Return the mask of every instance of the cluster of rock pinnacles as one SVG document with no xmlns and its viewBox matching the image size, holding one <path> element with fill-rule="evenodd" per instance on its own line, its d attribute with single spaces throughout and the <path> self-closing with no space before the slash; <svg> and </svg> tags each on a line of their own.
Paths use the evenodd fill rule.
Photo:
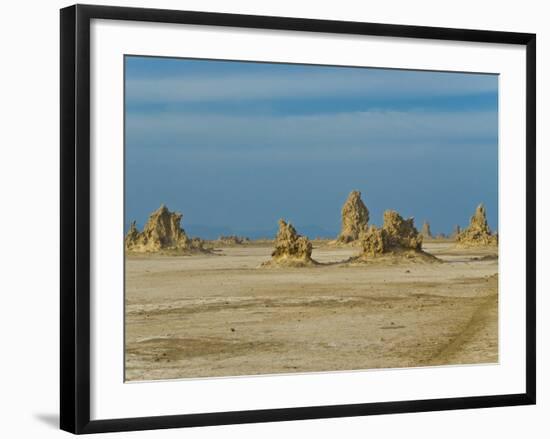
<svg viewBox="0 0 550 439">
<path fill-rule="evenodd" d="M 369 211 L 362 200 L 360 191 L 351 191 L 341 211 L 342 221 L 341 231 L 334 243 L 345 244 L 358 244 L 361 249 L 360 254 L 352 260 L 363 261 L 387 255 L 402 256 L 409 258 L 419 257 L 436 259 L 422 250 L 423 239 L 432 238 L 429 224 L 425 222 L 420 234 L 415 227 L 413 218 L 405 219 L 395 210 L 388 210 L 383 213 L 383 226 L 369 225 Z M 172 250 L 185 252 L 204 251 L 203 241 L 197 238 L 189 238 L 181 226 L 182 214 L 170 211 L 164 204 L 159 209 L 153 212 L 141 232 L 136 228 L 136 223 L 132 222 L 130 229 L 125 239 L 125 250 L 132 252 L 156 252 L 164 250 Z M 298 234 L 295 227 L 281 218 L 271 260 L 262 265 L 267 266 L 304 266 L 318 264 L 311 257 L 313 248 L 309 239 Z M 456 225 L 452 235 L 459 247 L 493 246 L 498 244 L 498 237 L 492 233 L 488 225 L 484 206 L 480 204 L 471 218 L 469 226 L 462 231 Z M 243 243 L 236 237 L 224 237 L 224 241 Z"/>
<path fill-rule="evenodd" d="M 132 222 L 130 229 L 125 239 L 125 247 L 127 251 L 136 252 L 157 252 L 163 250 L 179 250 L 183 251 L 196 250 L 201 250 L 203 246 L 202 240 L 196 238 L 190 239 L 181 226 L 182 213 L 172 212 L 163 204 L 159 208 L 151 214 L 142 232 L 138 232 L 135 221 Z"/>
<path fill-rule="evenodd" d="M 263 266 L 270 266 L 274 265 L 283 266 L 300 266 L 311 265 L 316 263 L 311 257 L 313 246 L 307 237 L 298 234 L 293 226 L 282 219 L 279 219 L 279 229 L 275 241 L 275 247 L 272 253 L 272 259 L 263 264 Z"/>
<path fill-rule="evenodd" d="M 457 233 L 456 240 L 458 245 L 462 247 L 471 247 L 494 246 L 498 245 L 498 236 L 492 233 L 488 225 L 485 209 L 483 204 L 478 205 L 474 214 L 471 218 L 469 226 L 463 231 Z"/>
</svg>

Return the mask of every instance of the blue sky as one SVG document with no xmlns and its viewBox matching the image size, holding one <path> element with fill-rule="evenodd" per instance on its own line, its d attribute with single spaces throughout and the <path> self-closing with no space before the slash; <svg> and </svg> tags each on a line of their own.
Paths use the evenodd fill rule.
<svg viewBox="0 0 550 439">
<path fill-rule="evenodd" d="M 133 218 L 142 226 L 149 214 L 162 203 L 183 213 L 183 226 L 190 235 L 214 238 L 221 233 L 234 233 L 257 237 L 274 233 L 280 216 L 290 220 L 302 234 L 314 235 L 334 235 L 339 231 L 341 207 L 351 189 L 360 190 L 371 213 L 371 222 L 380 225 L 384 209 L 395 209 L 405 216 L 414 216 L 418 227 L 425 219 L 430 222 L 433 232 L 449 232 L 454 224 L 465 226 L 478 203 L 485 202 L 491 227 L 498 229 L 498 77 L 494 75 L 225 61 L 195 60 L 127 56 L 125 74 L 126 131 L 125 135 L 126 227 Z"/>
</svg>

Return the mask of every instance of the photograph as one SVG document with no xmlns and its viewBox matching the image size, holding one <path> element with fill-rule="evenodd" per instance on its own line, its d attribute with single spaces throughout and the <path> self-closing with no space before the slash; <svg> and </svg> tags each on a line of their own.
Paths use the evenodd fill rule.
<svg viewBox="0 0 550 439">
<path fill-rule="evenodd" d="M 499 74 L 386 68 L 124 55 L 124 227 L 119 238 L 124 241 L 124 381 L 140 381 L 489 364 L 499 364 Z"/>
</svg>

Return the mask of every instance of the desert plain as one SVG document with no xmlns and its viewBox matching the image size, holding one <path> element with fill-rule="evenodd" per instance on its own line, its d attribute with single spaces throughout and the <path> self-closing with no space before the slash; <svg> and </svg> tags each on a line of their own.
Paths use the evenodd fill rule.
<svg viewBox="0 0 550 439">
<path fill-rule="evenodd" d="M 271 268 L 261 266 L 271 258 L 273 242 L 255 242 L 217 247 L 213 252 L 193 255 L 127 254 L 125 285 L 125 377 L 127 381 L 331 371 L 489 363 L 498 363 L 498 250 L 490 247 L 458 248 L 452 239 L 425 241 L 421 248 L 439 259 L 438 263 L 409 262 L 360 264 L 344 263 L 359 252 L 358 247 L 334 245 L 324 240 L 313 241 L 312 258 L 320 264 L 299 267 L 283 266 Z"/>
</svg>

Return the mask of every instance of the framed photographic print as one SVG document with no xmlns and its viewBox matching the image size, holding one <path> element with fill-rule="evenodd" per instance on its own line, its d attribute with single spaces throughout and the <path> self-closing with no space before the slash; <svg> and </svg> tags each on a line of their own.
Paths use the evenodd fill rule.
<svg viewBox="0 0 550 439">
<path fill-rule="evenodd" d="M 535 41 L 534 34 L 182 11 L 76 5 L 61 10 L 61 428 L 74 433 L 86 433 L 535 404 Z"/>
</svg>

